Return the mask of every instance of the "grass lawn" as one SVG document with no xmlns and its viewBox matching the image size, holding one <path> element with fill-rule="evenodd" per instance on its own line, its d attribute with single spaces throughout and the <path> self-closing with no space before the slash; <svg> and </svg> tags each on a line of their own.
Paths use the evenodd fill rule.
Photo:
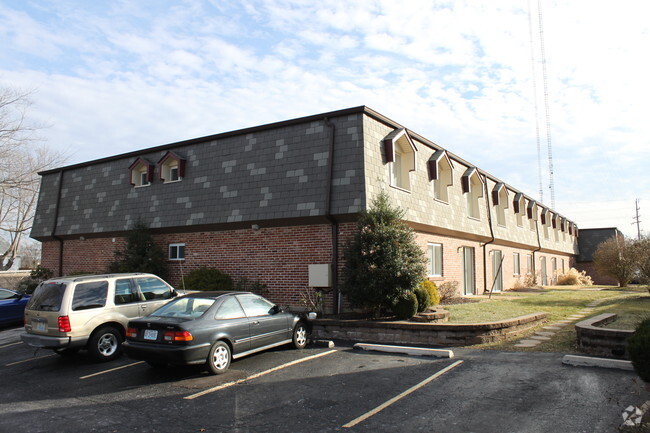
<svg viewBox="0 0 650 433">
<path fill-rule="evenodd" d="M 583 310 L 593 300 L 602 300 L 601 304 L 594 308 L 592 315 L 611 312 L 619 314 L 619 319 L 608 327 L 623 329 L 633 329 L 634 325 L 644 318 L 650 316 L 650 295 L 645 287 L 636 287 L 623 289 L 603 286 L 582 287 L 568 286 L 554 286 L 541 293 L 509 292 L 494 294 L 490 300 L 480 299 L 483 302 L 443 306 L 450 312 L 450 323 L 474 323 L 496 321 L 538 312 L 549 312 L 549 323 L 564 319 Z M 577 353 L 575 344 L 576 334 L 574 328 L 571 324 L 562 328 L 550 341 L 546 341 L 534 348 L 515 348 L 514 344 L 526 335 L 522 335 L 513 340 L 497 343 L 490 343 L 472 346 L 476 348 L 488 348 L 502 350 L 511 350 Z M 526 334 L 531 334 L 540 329 L 540 327 L 531 330 Z"/>
</svg>

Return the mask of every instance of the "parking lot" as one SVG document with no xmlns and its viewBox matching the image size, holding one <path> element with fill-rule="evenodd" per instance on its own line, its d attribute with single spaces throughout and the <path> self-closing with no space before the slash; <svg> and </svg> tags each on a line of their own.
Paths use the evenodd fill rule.
<svg viewBox="0 0 650 433">
<path fill-rule="evenodd" d="M 551 431 L 582 432 L 612 432 L 620 424 L 622 411 L 629 405 L 640 405 L 650 397 L 639 379 L 632 372 L 562 366 L 560 354 L 456 350 L 453 360 L 359 351 L 348 345 L 339 345 L 334 349 L 310 346 L 300 351 L 284 348 L 268 351 L 235 361 L 225 375 L 212 376 L 198 368 L 151 369 L 147 364 L 123 357 L 109 363 L 93 364 L 83 352 L 73 358 L 63 358 L 46 349 L 36 351 L 18 341 L 19 329 L 0 331 L 0 381 L 2 389 L 0 404 L 0 431 L 23 432 L 130 432 L 248 432 L 285 431 L 289 432 L 342 431 L 546 432 Z"/>
</svg>

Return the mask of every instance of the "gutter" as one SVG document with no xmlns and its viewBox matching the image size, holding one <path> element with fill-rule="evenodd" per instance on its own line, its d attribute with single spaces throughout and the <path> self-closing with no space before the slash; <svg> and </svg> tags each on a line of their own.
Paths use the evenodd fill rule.
<svg viewBox="0 0 650 433">
<path fill-rule="evenodd" d="M 63 169 L 59 171 L 58 187 L 53 226 L 51 233 L 51 237 L 59 242 L 58 272 L 58 276 L 63 276 L 63 258 L 64 240 L 60 237 L 55 234 L 57 228 L 60 205 L 64 171 Z"/>
<path fill-rule="evenodd" d="M 487 176 L 484 176 L 484 186 L 486 198 L 486 205 L 487 215 L 490 231 L 491 241 L 486 242 L 482 245 L 483 251 L 483 266 L 484 288 L 484 293 L 488 293 L 487 282 L 487 255 L 486 246 L 494 242 L 495 240 L 494 232 L 493 227 L 493 223 L 491 218 L 490 201 L 490 196 L 488 191 L 487 180 Z"/>
<path fill-rule="evenodd" d="M 532 273 L 536 281 L 536 266 L 535 253 L 540 251 L 542 249 L 541 244 L 541 242 L 539 230 L 539 223 L 536 219 L 535 223 L 536 227 L 536 231 L 538 244 L 538 248 L 532 251 Z"/>
<path fill-rule="evenodd" d="M 330 128 L 328 151 L 329 151 L 328 160 L 328 165 L 326 193 L 325 202 L 326 208 L 326 212 L 325 216 L 332 226 L 332 285 L 334 302 L 333 313 L 338 314 L 341 308 L 341 297 L 338 285 L 338 266 L 339 262 L 338 257 L 338 235 L 339 223 L 332 213 L 332 187 L 334 164 L 335 124 L 331 123 L 328 117 L 324 117 L 324 124 Z"/>
</svg>

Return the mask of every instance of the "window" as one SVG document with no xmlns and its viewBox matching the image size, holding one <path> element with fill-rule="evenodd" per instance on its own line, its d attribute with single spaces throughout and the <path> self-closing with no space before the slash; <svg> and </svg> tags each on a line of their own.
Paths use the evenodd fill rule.
<svg viewBox="0 0 650 433">
<path fill-rule="evenodd" d="M 469 217 L 477 219 L 480 219 L 479 198 L 483 198 L 483 180 L 475 167 L 470 167 L 465 172 L 461 178 L 461 183 L 462 191 L 466 198 L 467 212 Z"/>
<path fill-rule="evenodd" d="M 134 280 L 140 291 L 142 296 L 141 300 L 149 300 L 170 299 L 172 296 L 171 288 L 162 281 L 156 278 L 150 277 L 141 277 Z"/>
<path fill-rule="evenodd" d="M 519 253 L 513 253 L 513 274 L 517 276 L 520 275 L 520 257 Z"/>
<path fill-rule="evenodd" d="M 262 298 L 258 296 L 254 295 L 239 295 L 237 297 L 243 308 L 245 312 L 248 317 L 253 317 L 257 316 L 270 315 L 272 309 L 274 305 Z"/>
<path fill-rule="evenodd" d="M 513 202 L 513 210 L 515 214 L 516 219 L 516 223 L 518 227 L 523 227 L 523 221 L 525 213 L 525 200 L 522 193 L 516 193 Z"/>
<path fill-rule="evenodd" d="M 547 241 L 549 238 L 550 216 L 550 213 L 548 209 L 542 209 L 541 212 L 541 221 L 543 229 L 544 237 Z"/>
<path fill-rule="evenodd" d="M 429 172 L 429 178 L 433 181 L 434 199 L 447 203 L 449 202 L 449 198 L 448 193 L 449 187 L 453 186 L 453 165 L 446 151 L 442 150 L 436 151 L 428 162 Z"/>
<path fill-rule="evenodd" d="M 438 277 L 442 276 L 442 245 L 430 243 L 428 246 L 427 254 L 428 264 L 429 276 L 433 276 Z"/>
<path fill-rule="evenodd" d="M 416 160 L 415 153 L 417 150 L 406 130 L 402 128 L 393 131 L 383 141 L 386 160 L 389 166 L 390 185 L 405 190 L 410 191 L 411 187 L 410 180 L 410 173 L 416 170 Z"/>
<path fill-rule="evenodd" d="M 533 256 L 530 254 L 528 254 L 526 258 L 527 258 L 527 274 L 529 275 L 533 273 Z"/>
<path fill-rule="evenodd" d="M 108 281 L 96 281 L 98 282 L 81 283 L 76 285 L 72 302 L 72 309 L 73 311 L 97 308 L 105 307 L 108 288 Z"/>
<path fill-rule="evenodd" d="M 131 283 L 130 279 L 120 279 L 115 281 L 115 292 L 114 301 L 115 305 L 119 305 L 131 303 L 138 301 L 136 297 L 132 290 Z"/>
<path fill-rule="evenodd" d="M 185 175 L 185 159 L 174 152 L 168 151 L 160 160 L 158 163 L 160 179 L 165 183 L 181 181 Z"/>
<path fill-rule="evenodd" d="M 227 297 L 220 306 L 215 318 L 216 319 L 231 319 L 242 318 L 246 317 L 242 308 L 238 302 L 235 297 Z"/>
<path fill-rule="evenodd" d="M 136 187 L 141 187 L 150 185 L 153 179 L 153 174 L 154 168 L 153 164 L 142 158 L 138 158 L 130 167 L 131 177 L 131 184 Z"/>
<path fill-rule="evenodd" d="M 183 298 L 179 298 L 171 302 L 166 304 L 151 314 L 151 316 L 158 317 L 175 317 L 185 319 L 192 319 L 200 317 L 216 302 L 212 299 L 198 298 L 185 297 Z"/>
<path fill-rule="evenodd" d="M 508 207 L 508 194 L 507 189 L 503 183 L 499 182 L 495 186 L 492 191 L 492 197 L 495 208 L 495 211 L 497 219 L 497 224 L 506 227 L 505 209 L 509 208 Z"/>
<path fill-rule="evenodd" d="M 169 260 L 184 260 L 185 256 L 185 244 L 183 243 L 175 243 L 173 244 L 169 244 Z"/>
<path fill-rule="evenodd" d="M 536 229 L 536 223 L 538 219 L 538 207 L 536 203 L 536 202 L 532 200 L 528 202 L 527 210 L 527 214 L 529 221 L 529 227 L 531 231 L 535 231 Z"/>
</svg>

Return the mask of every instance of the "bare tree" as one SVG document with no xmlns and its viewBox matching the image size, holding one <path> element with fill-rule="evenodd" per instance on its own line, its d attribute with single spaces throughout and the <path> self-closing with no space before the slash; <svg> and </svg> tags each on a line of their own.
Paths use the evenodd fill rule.
<svg viewBox="0 0 650 433">
<path fill-rule="evenodd" d="M 65 159 L 60 152 L 51 150 L 39 143 L 35 133 L 39 128 L 27 121 L 27 110 L 31 104 L 29 97 L 32 92 L 22 92 L 8 87 L 0 87 L 0 235 L 10 244 L 4 251 L 0 251 L 0 269 L 7 269 L 11 267 L 20 249 L 21 242 L 32 226 L 40 182 L 38 172 L 63 163 Z"/>
<path fill-rule="evenodd" d="M 636 267 L 636 259 L 633 246 L 635 241 L 620 236 L 615 236 L 599 244 L 593 258 L 594 263 L 599 273 L 613 277 L 618 281 L 620 287 L 626 287 L 635 275 Z"/>
</svg>

